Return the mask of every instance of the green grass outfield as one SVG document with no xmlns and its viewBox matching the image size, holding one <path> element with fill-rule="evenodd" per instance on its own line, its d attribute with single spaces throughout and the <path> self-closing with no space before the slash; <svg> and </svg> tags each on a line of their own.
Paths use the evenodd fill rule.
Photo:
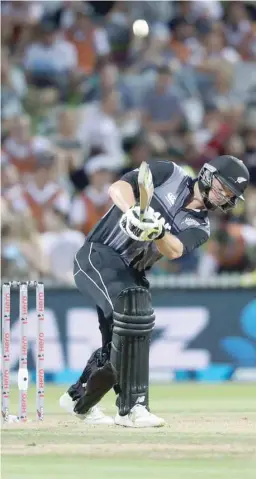
<svg viewBox="0 0 256 479">
<path fill-rule="evenodd" d="M 173 384 L 164 386 L 158 385 L 151 386 L 151 410 L 166 418 L 167 426 L 159 429 L 127 429 L 116 426 L 89 426 L 61 411 L 58 405 L 58 399 L 65 387 L 46 386 L 45 420 L 38 425 L 35 419 L 35 390 L 29 389 L 29 406 L 31 423 L 23 424 L 14 424 L 4 425 L 2 429 L 2 479 L 72 479 L 76 478 L 95 479 L 109 478 L 114 479 L 209 479 L 256 479 L 256 384 L 237 384 L 207 385 L 194 383 L 181 385 Z M 114 394 L 110 393 L 102 402 L 106 413 L 114 414 Z M 17 391 L 12 394 L 11 414 L 15 414 L 17 410 Z"/>
</svg>

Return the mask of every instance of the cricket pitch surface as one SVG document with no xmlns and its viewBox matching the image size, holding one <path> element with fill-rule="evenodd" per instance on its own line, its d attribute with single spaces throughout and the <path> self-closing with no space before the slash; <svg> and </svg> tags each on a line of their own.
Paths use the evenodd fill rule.
<svg viewBox="0 0 256 479">
<path fill-rule="evenodd" d="M 138 429 L 123 428 L 119 426 L 92 426 L 70 416 L 60 409 L 58 403 L 59 396 L 65 391 L 66 387 L 46 385 L 45 420 L 38 424 L 35 418 L 35 388 L 29 388 L 29 422 L 22 424 L 3 424 L 1 434 L 1 450 L 2 454 L 1 479 L 52 479 L 82 477 L 89 479 L 101 479 L 108 476 L 112 479 L 213 479 L 255 479 L 256 466 L 256 384 L 246 384 L 228 383 L 219 385 L 211 384 L 186 384 L 150 385 L 151 411 L 165 418 L 167 425 L 162 428 Z M 104 413 L 115 415 L 115 396 L 111 391 L 102 403 Z M 17 391 L 13 390 L 10 413 L 14 415 L 17 411 Z"/>
</svg>

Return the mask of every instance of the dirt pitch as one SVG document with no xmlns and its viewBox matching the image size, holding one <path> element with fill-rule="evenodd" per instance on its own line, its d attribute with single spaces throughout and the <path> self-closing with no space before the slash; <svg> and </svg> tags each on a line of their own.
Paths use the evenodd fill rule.
<svg viewBox="0 0 256 479">
<path fill-rule="evenodd" d="M 189 385 L 185 386 L 152 387 L 152 409 L 165 418 L 168 424 L 163 428 L 141 429 L 128 429 L 117 426 L 91 426 L 60 412 L 58 405 L 58 397 L 62 389 L 50 388 L 47 395 L 49 403 L 43 423 L 37 423 L 34 419 L 24 424 L 5 424 L 2 429 L 2 479 L 42 479 L 44 468 L 51 464 L 51 470 L 47 472 L 47 479 L 57 479 L 61 477 L 73 477 L 69 470 L 69 463 L 78 468 L 87 468 L 86 479 L 99 479 L 102 468 L 112 474 L 116 467 L 123 470 L 122 477 L 136 479 L 142 475 L 138 472 L 141 466 L 147 477 L 158 478 L 161 469 L 161 479 L 169 477 L 175 464 L 175 479 L 188 477 L 184 471 L 188 463 L 197 470 L 197 478 L 214 477 L 236 479 L 241 472 L 244 479 L 255 477 L 256 463 L 256 386 L 249 388 L 241 388 L 219 386 L 214 389 L 208 386 Z M 106 412 L 113 414 L 114 410 L 112 406 L 113 396 L 109 396 L 105 402 Z M 234 468 L 231 476 L 232 466 L 228 465 L 230 460 Z M 205 472 L 200 474 L 200 467 Z"/>
</svg>

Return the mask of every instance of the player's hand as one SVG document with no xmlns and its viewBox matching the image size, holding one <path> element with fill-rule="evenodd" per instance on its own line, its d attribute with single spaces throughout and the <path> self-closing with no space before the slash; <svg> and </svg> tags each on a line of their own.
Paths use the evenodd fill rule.
<svg viewBox="0 0 256 479">
<path fill-rule="evenodd" d="M 164 218 L 159 219 L 158 217 L 159 215 L 150 207 L 144 216 L 141 222 L 139 218 L 140 214 L 140 210 L 139 206 L 135 206 L 130 208 L 127 212 L 123 214 L 120 220 L 120 226 L 123 231 L 131 238 L 137 241 L 152 241 L 156 239 L 162 235 L 164 226 Z"/>
</svg>

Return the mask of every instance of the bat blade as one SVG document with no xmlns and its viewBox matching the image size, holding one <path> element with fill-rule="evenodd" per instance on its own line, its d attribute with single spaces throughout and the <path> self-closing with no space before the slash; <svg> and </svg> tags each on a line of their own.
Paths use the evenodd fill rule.
<svg viewBox="0 0 256 479">
<path fill-rule="evenodd" d="M 146 162 L 142 162 L 142 163 L 139 169 L 138 180 L 139 189 L 140 193 L 140 220 L 142 221 L 145 213 L 147 210 L 150 204 L 154 192 L 154 188 L 152 174 L 150 170 L 149 166 Z"/>
</svg>

